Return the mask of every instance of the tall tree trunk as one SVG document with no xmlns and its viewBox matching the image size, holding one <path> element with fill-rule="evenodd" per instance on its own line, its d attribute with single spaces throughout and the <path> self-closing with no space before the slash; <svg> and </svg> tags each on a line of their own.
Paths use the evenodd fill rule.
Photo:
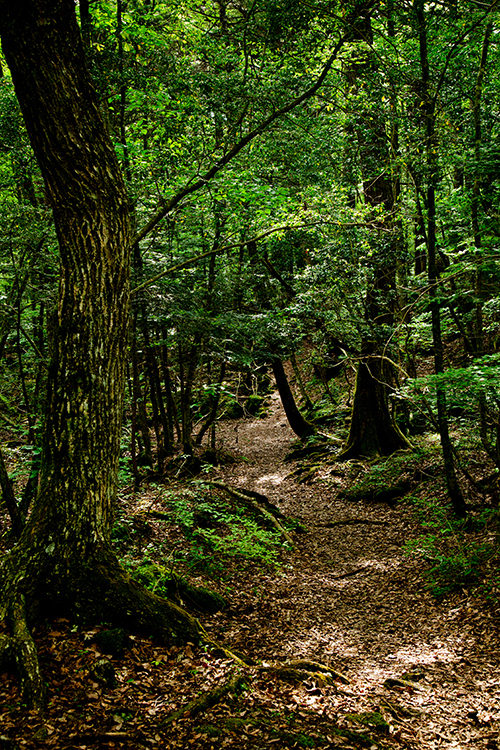
<svg viewBox="0 0 500 750">
<path fill-rule="evenodd" d="M 427 43 L 427 29 L 424 6 L 424 0 L 415 0 L 414 6 L 416 14 L 419 40 L 420 61 L 422 76 L 422 100 L 426 131 L 427 193 L 427 224 L 426 228 L 427 244 L 427 258 L 428 278 L 431 312 L 435 374 L 444 372 L 444 353 L 441 329 L 440 301 L 438 291 L 438 275 L 436 265 L 436 188 L 438 176 L 435 99 L 430 87 L 430 74 Z M 438 421 L 448 492 L 456 517 L 466 516 L 466 505 L 456 475 L 451 441 L 449 431 L 446 392 L 444 385 L 437 383 L 436 390 Z"/>
<path fill-rule="evenodd" d="M 377 212 L 373 213 L 372 219 L 374 227 L 369 238 L 372 245 L 373 280 L 367 290 L 365 300 L 365 329 L 362 340 L 349 435 L 339 460 L 364 456 L 389 455 L 399 449 L 409 447 L 409 443 L 395 423 L 389 408 L 389 394 L 394 375 L 392 365 L 387 361 L 384 344 L 388 329 L 393 326 L 396 296 L 396 271 L 400 250 L 402 229 L 395 215 L 399 190 L 398 180 L 390 173 L 390 157 L 397 152 L 398 133 L 395 118 L 391 123 L 390 140 L 386 134 L 386 113 L 377 93 L 375 101 L 370 109 L 356 113 L 357 119 L 354 128 L 359 148 L 360 165 L 363 176 L 363 193 L 366 205 L 378 209 L 382 208 L 389 214 L 381 226 L 376 221 Z M 350 85 L 356 87 L 365 70 L 370 71 L 377 64 L 374 52 L 370 49 L 351 63 L 348 73 Z M 372 39 L 370 17 L 366 16 L 359 39 Z M 389 36 L 393 32 L 389 13 Z"/>
<path fill-rule="evenodd" d="M 43 703 L 43 686 L 33 656 L 33 644 L 25 623 L 61 612 L 70 617 L 100 619 L 145 627 L 171 642 L 196 637 L 199 629 L 190 616 L 129 580 L 112 553 L 110 543 L 116 496 L 124 385 L 124 365 L 128 342 L 130 229 L 128 197 L 113 148 L 100 114 L 97 96 L 88 75 L 73 0 L 0 0 L 0 36 L 32 145 L 38 160 L 52 207 L 60 249 L 61 271 L 58 302 L 50 321 L 50 357 L 40 486 L 33 510 L 17 545 L 4 560 L 0 573 L 0 607 L 11 623 L 13 651 L 30 654 L 30 658 L 20 659 L 32 677 L 25 681 L 25 699 L 38 706 Z"/>
</svg>

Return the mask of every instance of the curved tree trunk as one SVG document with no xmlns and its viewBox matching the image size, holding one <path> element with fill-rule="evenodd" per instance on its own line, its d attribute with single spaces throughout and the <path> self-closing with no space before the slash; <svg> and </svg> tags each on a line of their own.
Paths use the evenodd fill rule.
<svg viewBox="0 0 500 750">
<path fill-rule="evenodd" d="M 281 359 L 274 359 L 272 364 L 273 372 L 279 393 L 287 419 L 291 428 L 301 440 L 305 439 L 315 433 L 315 427 L 302 416 L 297 406 L 292 392 Z"/>
<path fill-rule="evenodd" d="M 7 556 L 0 571 L 0 603 L 3 615 L 10 613 L 13 651 L 22 652 L 22 646 L 31 648 L 24 623 L 61 612 L 73 617 L 123 621 L 147 629 L 172 643 L 196 637 L 198 626 L 189 615 L 130 581 L 111 552 L 110 541 L 115 507 L 124 387 L 124 367 L 128 341 L 130 232 L 129 201 L 115 153 L 101 117 L 97 97 L 88 75 L 73 0 L 0 0 L 0 36 L 33 148 L 39 162 L 51 203 L 60 247 L 61 270 L 58 302 L 50 321 L 50 358 L 40 487 L 31 516 L 16 547 Z M 43 702 L 40 689 L 25 689 L 26 698 L 35 706 Z M 32 668 L 32 687 L 39 683 Z M 20 596 L 26 607 L 19 607 Z"/>
</svg>

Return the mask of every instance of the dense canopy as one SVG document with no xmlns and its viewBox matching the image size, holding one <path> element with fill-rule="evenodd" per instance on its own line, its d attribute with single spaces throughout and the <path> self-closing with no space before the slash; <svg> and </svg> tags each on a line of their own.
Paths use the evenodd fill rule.
<svg viewBox="0 0 500 750">
<path fill-rule="evenodd" d="M 118 489 L 128 485 L 136 493 L 149 484 L 208 480 L 228 456 L 221 435 L 228 421 L 264 415 L 269 394 L 276 387 L 290 427 L 300 442 L 293 457 L 306 461 L 298 473 L 313 478 L 322 466 L 382 465 L 403 455 L 409 465 L 430 446 L 439 445 L 445 523 L 476 530 L 485 503 L 495 518 L 500 466 L 499 313 L 500 69 L 498 4 L 471 0 L 310 0 L 227 1 L 149 0 L 18 0 L 0 0 L 1 75 L 0 97 L 0 480 L 6 523 L 0 567 L 0 612 L 8 629 L 0 638 L 0 663 L 16 663 L 25 702 L 41 709 L 47 700 L 31 628 L 55 616 L 78 622 L 100 622 L 147 634 L 172 647 L 209 638 L 183 598 L 159 589 L 127 563 L 117 535 Z M 282 516 L 253 487 L 244 492 L 218 484 L 218 490 L 257 510 L 289 544 L 293 541 Z M 391 501 L 415 489 L 402 469 L 385 499 Z M 16 475 L 11 448 L 22 444 L 25 456 Z M 242 521 L 225 511 L 218 521 L 227 529 Z M 223 547 L 207 532 L 203 542 L 218 553 Z M 260 540 L 260 528 L 247 521 L 246 532 Z M 361 484 L 359 500 L 379 492 Z"/>
</svg>

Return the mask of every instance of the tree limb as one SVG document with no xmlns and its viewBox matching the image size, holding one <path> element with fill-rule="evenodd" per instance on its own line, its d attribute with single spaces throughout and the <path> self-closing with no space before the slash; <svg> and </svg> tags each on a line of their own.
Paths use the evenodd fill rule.
<svg viewBox="0 0 500 750">
<path fill-rule="evenodd" d="M 312 97 L 318 91 L 332 67 L 340 50 L 352 35 L 352 28 L 338 40 L 338 41 L 314 84 L 300 95 L 282 107 L 276 110 L 257 126 L 251 130 L 226 153 L 218 160 L 202 175 L 197 178 L 193 177 L 184 187 L 168 200 L 162 200 L 160 207 L 142 229 L 135 235 L 132 245 L 141 241 L 156 227 L 158 223 L 170 213 L 180 202 L 183 198 L 195 192 L 204 186 L 251 142 L 260 135 L 276 121 L 293 110 Z M 355 8 L 346 21 L 346 25 L 362 11 L 368 11 L 374 4 L 373 0 L 368 0 Z"/>
</svg>

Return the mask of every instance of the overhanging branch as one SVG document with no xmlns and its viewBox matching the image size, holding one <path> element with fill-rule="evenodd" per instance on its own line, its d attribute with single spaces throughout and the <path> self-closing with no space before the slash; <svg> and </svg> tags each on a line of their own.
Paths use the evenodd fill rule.
<svg viewBox="0 0 500 750">
<path fill-rule="evenodd" d="M 276 110 L 256 127 L 251 130 L 209 169 L 202 175 L 191 179 L 188 184 L 168 200 L 163 200 L 160 207 L 152 217 L 134 237 L 133 244 L 140 242 L 156 227 L 158 223 L 170 213 L 179 203 L 182 199 L 203 187 L 221 170 L 231 161 L 251 142 L 276 121 L 293 110 L 312 97 L 318 91 L 332 67 L 340 50 L 349 39 L 352 33 L 349 24 L 351 19 L 357 17 L 360 12 L 369 10 L 373 4 L 373 0 L 368 0 L 357 7 L 346 21 L 349 31 L 339 39 L 315 83 L 300 95 L 282 107 Z"/>
</svg>

